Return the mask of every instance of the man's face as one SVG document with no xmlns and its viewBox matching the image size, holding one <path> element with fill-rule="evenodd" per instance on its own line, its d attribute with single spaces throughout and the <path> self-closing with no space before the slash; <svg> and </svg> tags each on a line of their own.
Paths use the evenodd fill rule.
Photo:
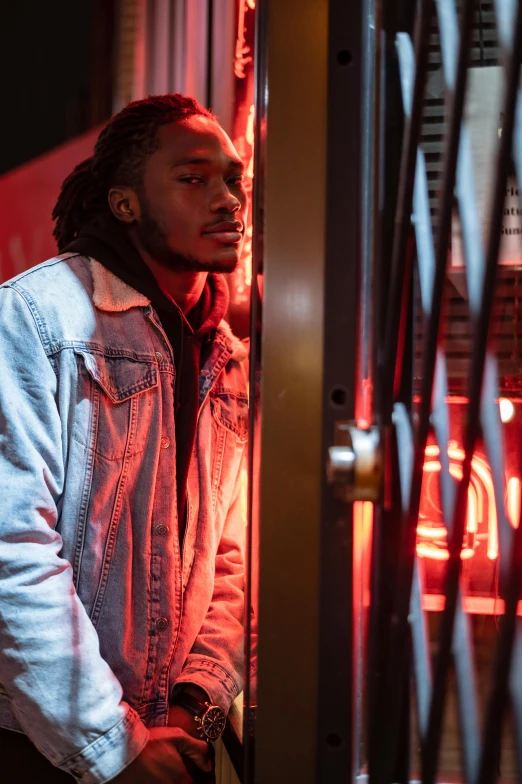
<svg viewBox="0 0 522 784">
<path fill-rule="evenodd" d="M 229 138 L 217 123 L 206 117 L 197 116 L 161 127 L 158 133 L 160 145 L 147 161 L 140 198 L 140 214 L 135 225 L 136 234 L 142 246 L 157 262 L 170 269 L 213 272 L 232 272 L 237 265 L 243 244 L 247 207 L 247 199 L 243 182 L 243 165 Z"/>
</svg>

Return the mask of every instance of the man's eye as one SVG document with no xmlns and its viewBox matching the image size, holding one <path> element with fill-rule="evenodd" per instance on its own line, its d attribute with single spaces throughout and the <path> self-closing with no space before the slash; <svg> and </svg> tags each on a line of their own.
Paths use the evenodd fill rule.
<svg viewBox="0 0 522 784">
<path fill-rule="evenodd" d="M 181 178 L 180 177 L 180 181 L 192 184 L 202 183 L 203 181 L 204 180 L 200 177 L 196 176 L 189 176 Z"/>
<path fill-rule="evenodd" d="M 238 185 L 243 183 L 244 181 L 244 175 L 238 175 L 236 176 L 231 178 L 227 181 L 231 184 L 236 184 Z"/>
</svg>

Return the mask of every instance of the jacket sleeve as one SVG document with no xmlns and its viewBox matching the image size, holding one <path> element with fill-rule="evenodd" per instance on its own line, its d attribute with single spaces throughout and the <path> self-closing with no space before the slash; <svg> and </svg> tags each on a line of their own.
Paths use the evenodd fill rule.
<svg viewBox="0 0 522 784">
<path fill-rule="evenodd" d="M 0 682 L 18 722 L 38 749 L 54 764 L 86 784 L 101 784 L 113 778 L 141 752 L 149 733 L 135 712 L 122 699 L 122 687 L 100 654 L 97 634 L 74 589 L 71 565 L 60 556 L 62 540 L 56 529 L 65 478 L 66 451 L 62 444 L 61 423 L 57 405 L 58 381 L 46 349 L 46 332 L 32 301 L 15 288 L 5 287 L 0 290 Z"/>
<path fill-rule="evenodd" d="M 240 467 L 218 548 L 215 565 L 215 580 L 212 601 L 202 627 L 175 685 L 190 681 L 205 690 L 213 703 L 228 711 L 230 705 L 242 689 L 243 657 L 244 579 L 244 558 L 245 523 L 242 494 L 242 471 Z"/>
</svg>

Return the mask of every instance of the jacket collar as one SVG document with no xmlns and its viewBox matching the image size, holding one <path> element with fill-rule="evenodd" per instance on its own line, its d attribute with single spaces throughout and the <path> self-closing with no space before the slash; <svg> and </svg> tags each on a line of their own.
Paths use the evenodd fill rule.
<svg viewBox="0 0 522 784">
<path fill-rule="evenodd" d="M 102 311 L 113 312 L 122 312 L 134 307 L 142 307 L 150 304 L 150 299 L 137 291 L 116 276 L 93 258 L 89 258 L 90 265 L 93 282 L 93 300 L 95 307 Z"/>
<path fill-rule="evenodd" d="M 93 301 L 96 309 L 108 312 L 122 312 L 134 307 L 144 307 L 150 305 L 150 299 L 134 289 L 116 276 L 95 259 L 88 257 L 93 281 Z M 230 327 L 226 321 L 222 320 L 217 328 L 217 332 L 230 354 L 230 358 L 240 362 L 244 360 L 249 356 L 245 345 L 234 336 Z"/>
</svg>

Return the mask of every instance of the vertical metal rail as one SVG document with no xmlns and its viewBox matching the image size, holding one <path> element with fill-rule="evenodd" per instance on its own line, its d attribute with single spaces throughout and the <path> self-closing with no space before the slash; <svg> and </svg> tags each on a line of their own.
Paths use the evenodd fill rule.
<svg viewBox="0 0 522 784">
<path fill-rule="evenodd" d="M 417 68 L 410 109 L 406 112 L 391 260 L 390 296 L 386 307 L 383 364 L 380 375 L 382 410 L 382 422 L 385 428 L 391 424 L 397 357 L 402 356 L 403 350 L 399 340 L 405 281 L 410 278 L 407 261 L 411 254 L 408 249 L 411 233 L 410 219 L 412 206 L 417 153 L 420 137 L 424 86 L 428 65 L 428 38 L 433 5 L 431 0 L 421 0 L 418 6 L 414 35 L 415 57 Z M 403 667 L 407 629 L 407 611 L 399 620 L 402 645 L 398 671 L 391 666 L 384 668 L 387 674 L 381 687 L 372 684 L 370 696 L 371 701 L 369 718 L 370 780 L 379 784 L 391 780 L 397 759 L 399 721 L 386 721 L 383 727 L 382 716 L 390 713 L 393 699 L 393 709 L 398 716 L 404 687 Z M 388 640 L 378 638 L 387 632 L 387 624 L 379 621 L 373 612 L 372 626 L 379 624 L 380 628 L 375 631 L 378 641 L 372 640 L 374 646 L 388 648 Z M 383 570 L 385 561 L 376 542 L 373 570 Z M 387 468 L 390 469 L 393 446 L 388 437 L 386 447 L 388 458 Z M 383 533 L 382 526 L 380 531 L 376 529 L 377 536 Z M 399 549 L 399 558 L 405 557 Z M 389 496 L 384 503 L 390 503 Z M 384 602 L 383 609 L 388 607 Z"/>
<path fill-rule="evenodd" d="M 328 448 L 334 443 L 336 424 L 355 417 L 355 389 L 359 272 L 361 249 L 362 101 L 362 48 L 363 0 L 329 0 L 327 153 L 325 221 L 326 232 L 323 391 L 323 466 L 327 463 Z M 353 592 L 353 507 L 337 496 L 323 473 L 321 508 L 321 562 L 317 780 L 341 784 L 354 769 L 354 682 L 355 678 Z"/>
<path fill-rule="evenodd" d="M 376 0 L 364 0 L 362 14 L 361 79 L 362 83 L 361 140 L 362 173 L 361 180 L 361 240 L 360 263 L 357 365 L 355 392 L 355 418 L 373 424 L 375 353 L 377 342 L 374 338 L 379 331 L 377 316 L 378 307 L 375 300 L 380 231 L 381 174 L 379 166 L 381 141 L 381 100 L 383 52 L 381 3 Z M 365 766 L 365 722 L 367 711 L 365 701 L 368 642 L 367 638 L 368 612 L 365 599 L 367 570 L 371 557 L 371 548 L 365 536 L 363 514 L 358 520 L 354 514 L 354 548 L 353 569 L 354 597 L 354 643 L 353 647 L 354 667 L 354 767 L 358 774 Z"/>
<path fill-rule="evenodd" d="M 383 351 L 377 355 L 376 383 L 380 388 L 376 396 L 382 405 L 377 417 L 384 428 L 387 468 L 391 467 L 393 447 L 390 431 L 397 357 L 403 353 L 399 341 L 404 284 L 411 255 L 408 245 L 411 235 L 410 221 L 417 150 L 420 138 L 424 81 L 428 66 L 428 36 L 432 5 L 431 0 L 420 0 L 414 34 L 418 79 L 415 84 L 411 112 L 405 116 L 396 209 L 392 240 L 390 290 L 384 314 Z M 386 508 L 377 511 L 372 559 L 372 605 L 370 621 L 370 650 L 368 736 L 370 781 L 379 784 L 386 781 L 390 766 L 395 767 L 396 760 L 393 725 L 398 723 L 381 720 L 388 712 L 386 696 L 390 671 L 385 662 L 388 658 L 387 620 L 384 616 L 390 609 L 389 595 L 390 587 L 385 584 L 384 573 L 390 558 L 385 540 L 390 545 L 390 518 Z M 391 504 L 390 490 L 385 479 L 385 508 Z M 392 685 L 403 693 L 404 680 L 396 673 L 397 682 Z"/>
<path fill-rule="evenodd" d="M 429 29 L 433 4 L 432 0 L 420 0 L 414 35 L 416 74 L 410 115 L 406 117 L 401 158 L 400 176 L 391 261 L 391 288 L 386 315 L 386 323 L 382 381 L 384 391 L 383 404 L 388 410 L 384 417 L 386 423 L 390 422 L 397 360 L 400 350 L 399 343 L 401 309 L 406 269 L 407 247 L 411 234 L 410 220 L 413 196 L 416 161 L 421 129 L 423 97 L 428 65 L 429 43 Z"/>
</svg>

